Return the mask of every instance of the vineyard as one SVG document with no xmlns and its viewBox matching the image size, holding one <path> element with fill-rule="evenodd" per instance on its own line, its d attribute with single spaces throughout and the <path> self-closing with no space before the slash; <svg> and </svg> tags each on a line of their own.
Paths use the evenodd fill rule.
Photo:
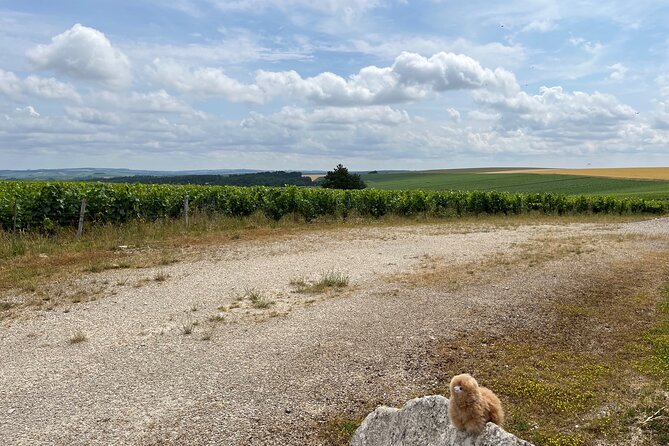
<svg viewBox="0 0 669 446">
<path fill-rule="evenodd" d="M 271 219 L 278 220 L 287 215 L 298 216 L 308 221 L 324 216 L 343 218 L 353 214 L 378 218 L 387 214 L 401 216 L 453 216 L 487 214 L 520 214 L 534 212 L 559 215 L 589 213 L 626 214 L 661 214 L 669 211 L 669 201 L 609 196 L 574 196 L 552 193 L 515 193 L 492 191 L 434 191 L 412 190 L 398 191 L 373 189 L 357 190 L 335 190 L 318 188 L 284 187 L 186 186 L 165 185 L 6 181 L 0 183 L 0 227 L 4 230 L 18 230 L 29 229 L 48 230 L 60 226 L 74 226 L 79 219 L 82 200 L 86 200 L 85 220 L 98 223 L 120 223 L 135 219 L 151 220 L 182 217 L 186 208 L 189 213 L 206 213 L 237 217 L 242 217 L 261 212 Z"/>
</svg>

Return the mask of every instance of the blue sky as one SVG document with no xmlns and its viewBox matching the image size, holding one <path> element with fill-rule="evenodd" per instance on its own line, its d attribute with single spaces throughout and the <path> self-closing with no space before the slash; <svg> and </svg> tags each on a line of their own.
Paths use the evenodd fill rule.
<svg viewBox="0 0 669 446">
<path fill-rule="evenodd" d="M 669 3 L 662 1 L 605 2 L 581 0 L 438 1 L 330 0 L 268 0 L 0 1 L 0 169 L 83 167 L 118 167 L 171 170 L 225 168 L 287 169 L 329 169 L 341 162 L 353 169 L 419 169 L 485 166 L 605 167 L 609 166 L 669 166 Z"/>
</svg>

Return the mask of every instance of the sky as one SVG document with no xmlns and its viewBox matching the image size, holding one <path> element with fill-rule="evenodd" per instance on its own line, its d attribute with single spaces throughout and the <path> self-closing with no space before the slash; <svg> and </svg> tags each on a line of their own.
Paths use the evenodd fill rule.
<svg viewBox="0 0 669 446">
<path fill-rule="evenodd" d="M 163 170 L 204 169 L 328 170 L 341 162 L 352 170 L 453 168 L 491 166 L 594 167 L 669 166 L 669 1 L 519 0 L 493 1 L 409 0 L 131 0 L 0 0 L 0 169 L 103 167 Z"/>
</svg>

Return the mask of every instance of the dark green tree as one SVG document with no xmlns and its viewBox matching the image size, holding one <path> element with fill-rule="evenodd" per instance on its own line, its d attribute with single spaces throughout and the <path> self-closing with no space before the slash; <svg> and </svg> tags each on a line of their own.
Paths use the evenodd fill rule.
<svg viewBox="0 0 669 446">
<path fill-rule="evenodd" d="M 322 187 L 336 189 L 364 189 L 366 185 L 359 175 L 349 173 L 348 169 L 339 163 L 333 171 L 328 171 L 327 173 L 321 182 Z"/>
</svg>

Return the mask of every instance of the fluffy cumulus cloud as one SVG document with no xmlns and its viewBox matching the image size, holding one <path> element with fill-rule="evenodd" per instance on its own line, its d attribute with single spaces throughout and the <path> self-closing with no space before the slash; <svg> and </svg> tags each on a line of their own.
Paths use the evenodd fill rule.
<svg viewBox="0 0 669 446">
<path fill-rule="evenodd" d="M 483 89 L 510 95 L 519 89 L 513 74 L 507 70 L 483 68 L 479 62 L 468 56 L 450 53 L 440 52 L 428 58 L 415 53 L 404 52 L 397 57 L 392 65 L 387 67 L 368 66 L 347 78 L 328 72 L 305 78 L 295 71 L 257 71 L 254 83 L 243 83 L 225 74 L 221 68 L 208 67 L 190 68 L 172 60 L 155 59 L 147 69 L 148 76 L 153 84 L 173 91 L 204 97 L 221 97 L 233 102 L 243 102 L 260 104 L 278 98 L 309 102 L 318 105 L 341 106 L 381 105 L 421 100 L 434 93 L 456 90 L 474 90 Z"/>
<path fill-rule="evenodd" d="M 430 94 L 452 90 L 469 90 L 484 89 L 509 94 L 518 90 L 518 85 L 513 74 L 505 70 L 484 68 L 475 60 L 467 56 L 441 52 L 428 58 L 415 53 L 404 52 L 396 58 L 392 66 L 384 67 L 369 66 L 362 69 L 356 74 L 347 79 L 332 73 L 325 72 L 313 77 L 303 78 L 295 71 L 279 72 L 260 71 L 256 77 L 256 83 L 268 96 L 287 96 L 312 102 L 317 104 L 349 106 L 356 105 L 373 105 L 398 103 L 423 99 Z"/>
<path fill-rule="evenodd" d="M 417 53 L 423 55 L 431 55 L 443 52 L 448 52 L 458 54 L 465 54 L 486 66 L 501 67 L 516 67 L 521 65 L 527 57 L 526 50 L 519 44 L 504 44 L 499 42 L 477 43 L 461 37 L 454 39 L 447 39 L 442 37 L 393 34 L 392 36 L 371 34 L 347 43 L 342 49 L 348 51 L 352 51 L 369 54 L 388 59 L 393 59 L 399 54 L 403 52 Z"/>
<path fill-rule="evenodd" d="M 535 129 L 554 129 L 559 132 L 564 126 L 587 128 L 594 130 L 614 126 L 622 122 L 634 119 L 636 115 L 634 109 L 629 106 L 622 104 L 612 95 L 599 93 L 569 92 L 564 91 L 562 87 L 541 87 L 539 94 L 532 95 L 520 90 L 514 95 L 497 95 L 485 92 L 475 95 L 475 99 L 479 104 L 490 107 L 500 112 L 507 126 Z"/>
<path fill-rule="evenodd" d="M 100 31 L 76 23 L 72 28 L 52 38 L 52 43 L 44 45 L 39 45 L 29 50 L 27 56 L 36 68 L 42 70 L 48 70 L 77 79 L 100 82 L 109 87 L 116 88 L 128 86 L 132 81 L 131 65 L 125 54 L 113 46 L 107 37 Z"/>
</svg>

